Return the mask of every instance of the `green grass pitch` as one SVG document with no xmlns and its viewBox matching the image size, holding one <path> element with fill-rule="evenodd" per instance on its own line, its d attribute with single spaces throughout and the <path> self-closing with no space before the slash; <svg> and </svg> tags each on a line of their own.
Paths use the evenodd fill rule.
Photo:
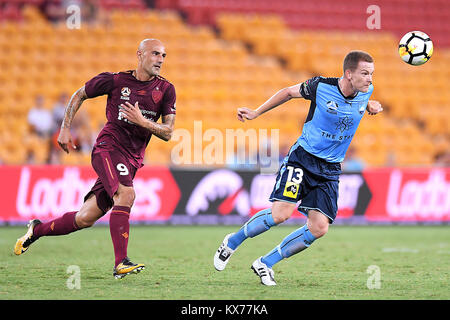
<svg viewBox="0 0 450 320">
<path fill-rule="evenodd" d="M 65 236 L 40 238 L 24 255 L 14 256 L 13 249 L 16 239 L 25 233 L 26 227 L 0 227 L 0 300 L 27 299 L 89 299 L 206 300 L 249 300 L 338 299 L 429 299 L 435 300 L 450 299 L 450 229 L 448 225 L 428 226 L 331 226 L 328 234 L 314 243 L 310 248 L 274 266 L 275 276 L 278 286 L 265 288 L 250 268 L 253 261 L 270 250 L 298 226 L 278 226 L 256 238 L 248 239 L 235 253 L 224 271 L 218 273 L 213 266 L 213 256 L 225 234 L 235 231 L 240 226 L 157 226 L 131 225 L 128 255 L 132 261 L 146 264 L 146 270 L 117 281 L 112 275 L 113 263 L 113 251 L 108 227 L 103 224 Z M 79 270 L 79 287 L 73 288 L 75 274 L 69 271 L 72 265 Z M 376 276 L 380 279 L 377 287 Z"/>
</svg>

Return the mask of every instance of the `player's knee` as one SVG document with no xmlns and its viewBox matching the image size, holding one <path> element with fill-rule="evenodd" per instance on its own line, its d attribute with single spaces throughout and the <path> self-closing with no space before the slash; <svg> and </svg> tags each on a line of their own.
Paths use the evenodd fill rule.
<svg viewBox="0 0 450 320">
<path fill-rule="evenodd" d="M 80 209 L 75 216 L 75 222 L 77 226 L 81 229 L 90 227 L 100 218 L 105 214 L 98 206 L 96 196 L 92 193 L 84 203 Z"/>
<path fill-rule="evenodd" d="M 278 210 L 274 213 L 275 212 L 272 212 L 272 216 L 274 223 L 278 225 L 278 224 L 282 223 L 287 220 L 291 217 L 293 211 L 291 210 Z"/>
<path fill-rule="evenodd" d="M 315 238 L 317 239 L 323 236 L 328 232 L 329 222 L 328 217 L 321 213 L 321 212 L 314 210 L 310 210 L 308 213 L 308 219 L 307 224 L 308 228 Z"/>
<path fill-rule="evenodd" d="M 324 221 L 320 220 L 322 221 L 316 221 L 308 223 L 308 228 L 315 238 L 317 239 L 324 236 L 328 231 L 329 224 L 328 221 Z"/>
<path fill-rule="evenodd" d="M 114 197 L 114 204 L 117 205 L 121 205 L 130 207 L 134 204 L 135 198 L 136 197 L 134 189 L 131 187 L 126 187 L 122 188 L 119 188 Z"/>
<path fill-rule="evenodd" d="M 273 203 L 272 208 L 272 217 L 274 221 L 274 223 L 278 225 L 278 224 L 282 223 L 291 217 L 296 205 L 292 203 L 282 202 L 283 201 L 278 201 Z"/>
</svg>

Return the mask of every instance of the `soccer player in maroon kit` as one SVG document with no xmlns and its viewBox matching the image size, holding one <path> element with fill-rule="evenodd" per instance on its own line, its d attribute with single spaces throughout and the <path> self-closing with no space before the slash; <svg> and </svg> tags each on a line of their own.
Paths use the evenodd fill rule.
<svg viewBox="0 0 450 320">
<path fill-rule="evenodd" d="M 91 164 L 99 177 L 89 193 L 85 196 L 83 205 L 78 212 L 68 212 L 56 219 L 44 223 L 36 219 L 29 222 L 27 234 L 17 240 L 14 250 L 16 256 L 24 253 L 34 241 L 43 236 L 64 235 L 91 226 L 112 208 L 110 215 L 110 230 L 115 256 L 115 263 L 113 275 L 117 278 L 121 278 L 130 273 L 137 273 L 146 267 L 142 264 L 132 263 L 127 256 L 127 250 L 129 235 L 129 214 L 135 198 L 133 183 L 135 174 L 142 164 L 146 148 L 153 134 L 166 141 L 170 140 L 174 127 L 176 109 L 175 104 L 176 96 L 174 86 L 159 74 L 166 55 L 165 48 L 162 42 L 156 39 L 146 39 L 141 42 L 137 51 L 138 64 L 135 70 L 115 73 L 105 72 L 94 77 L 74 93 L 66 108 L 58 139 L 58 143 L 65 152 L 69 153 L 69 146 L 74 147 L 71 138 L 70 127 L 75 114 L 84 100 L 108 94 L 106 109 L 107 122 L 99 134 L 92 151 Z M 162 123 L 156 122 L 162 116 Z"/>
</svg>

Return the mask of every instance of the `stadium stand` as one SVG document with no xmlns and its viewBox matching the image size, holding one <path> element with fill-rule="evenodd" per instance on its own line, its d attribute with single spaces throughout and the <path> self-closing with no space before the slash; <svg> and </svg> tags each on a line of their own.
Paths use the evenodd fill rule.
<svg viewBox="0 0 450 320">
<path fill-rule="evenodd" d="M 236 120 L 235 109 L 239 106 L 258 106 L 277 90 L 316 75 L 340 75 L 343 56 L 350 49 L 359 48 L 372 53 L 376 62 L 374 98 L 381 101 L 387 112 L 381 116 L 363 120 L 353 144 L 366 163 L 372 166 L 395 165 L 399 166 L 431 165 L 436 155 L 450 149 L 449 111 L 450 95 L 445 87 L 449 74 L 449 49 L 437 48 L 432 59 L 420 71 L 420 78 L 413 73 L 418 71 L 400 61 L 397 52 L 398 32 L 405 31 L 392 23 L 392 31 L 363 32 L 354 20 L 340 17 L 340 22 L 325 19 L 319 23 L 313 19 L 300 23 L 290 16 L 297 13 L 306 18 L 320 12 L 326 16 L 339 11 L 346 18 L 360 8 L 351 1 L 346 6 L 336 7 L 329 1 L 323 1 L 329 5 L 310 6 L 303 2 L 294 9 L 289 5 L 283 6 L 273 1 L 259 1 L 257 9 L 247 1 L 156 0 L 155 5 L 162 10 L 146 9 L 144 1 L 132 0 L 125 1 L 105 0 L 98 1 L 107 18 L 98 23 L 71 30 L 62 22 L 51 24 L 37 7 L 44 1 L 28 0 L 1 4 L 0 25 L 0 66 L 2 70 L 0 92 L 0 161 L 7 164 L 21 164 L 31 161 L 40 164 L 47 162 L 53 140 L 46 140 L 31 134 L 25 118 L 37 94 L 44 94 L 49 109 L 62 92 L 72 93 L 92 77 L 103 71 L 117 71 L 135 68 L 135 54 L 138 42 L 147 37 L 160 38 L 166 45 L 168 54 L 162 75 L 174 84 L 177 90 L 177 115 L 176 128 L 184 128 L 193 133 L 195 120 L 202 120 L 202 131 L 215 127 L 224 133 L 227 128 L 280 129 L 280 141 L 284 144 L 292 144 L 300 133 L 309 103 L 303 100 L 291 101 L 284 107 L 273 111 L 270 119 L 262 117 L 244 125 Z M 96 134 L 105 121 L 105 96 L 84 102 L 83 108 L 89 114 L 89 129 Z M 147 155 L 147 164 L 170 164 L 170 151 L 177 141 L 167 143 L 152 138 Z M 87 151 L 61 155 L 62 164 L 90 164 L 90 155 Z M 436 44 L 446 44 L 434 26 L 430 34 Z M 427 7 L 427 15 L 445 17 L 449 9 L 438 12 Z M 385 2 L 403 13 L 403 2 L 390 0 Z M 409 11 L 413 17 L 416 7 L 415 0 Z M 382 21 L 389 25 L 390 17 Z"/>
<path fill-rule="evenodd" d="M 311 1 L 286 0 L 282 1 L 259 0 L 256 6 L 253 0 L 156 0 L 156 7 L 162 9 L 167 8 L 181 10 L 187 17 L 187 21 L 192 24 L 215 24 L 217 14 L 224 13 L 277 14 L 293 29 L 310 30 L 361 30 L 366 28 L 367 9 L 374 2 L 367 0 L 352 0 L 344 1 L 324 0 L 315 2 Z M 449 26 L 447 22 L 450 16 L 447 0 L 433 0 L 424 2 L 419 0 L 380 0 L 375 3 L 382 10 L 382 30 L 391 31 L 398 37 L 413 29 L 426 30 L 435 42 L 442 46 L 450 46 L 450 41 L 448 37 Z"/>
</svg>

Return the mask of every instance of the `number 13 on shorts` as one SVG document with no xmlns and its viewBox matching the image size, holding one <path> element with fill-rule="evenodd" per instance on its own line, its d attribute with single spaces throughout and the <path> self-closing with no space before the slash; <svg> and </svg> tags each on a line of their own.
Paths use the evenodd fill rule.
<svg viewBox="0 0 450 320">
<path fill-rule="evenodd" d="M 296 168 L 292 166 L 287 166 L 288 174 L 288 175 L 283 193 L 283 194 L 286 197 L 292 198 L 296 199 L 299 191 L 301 181 L 302 183 L 303 175 L 303 170 L 300 168 Z"/>
</svg>

